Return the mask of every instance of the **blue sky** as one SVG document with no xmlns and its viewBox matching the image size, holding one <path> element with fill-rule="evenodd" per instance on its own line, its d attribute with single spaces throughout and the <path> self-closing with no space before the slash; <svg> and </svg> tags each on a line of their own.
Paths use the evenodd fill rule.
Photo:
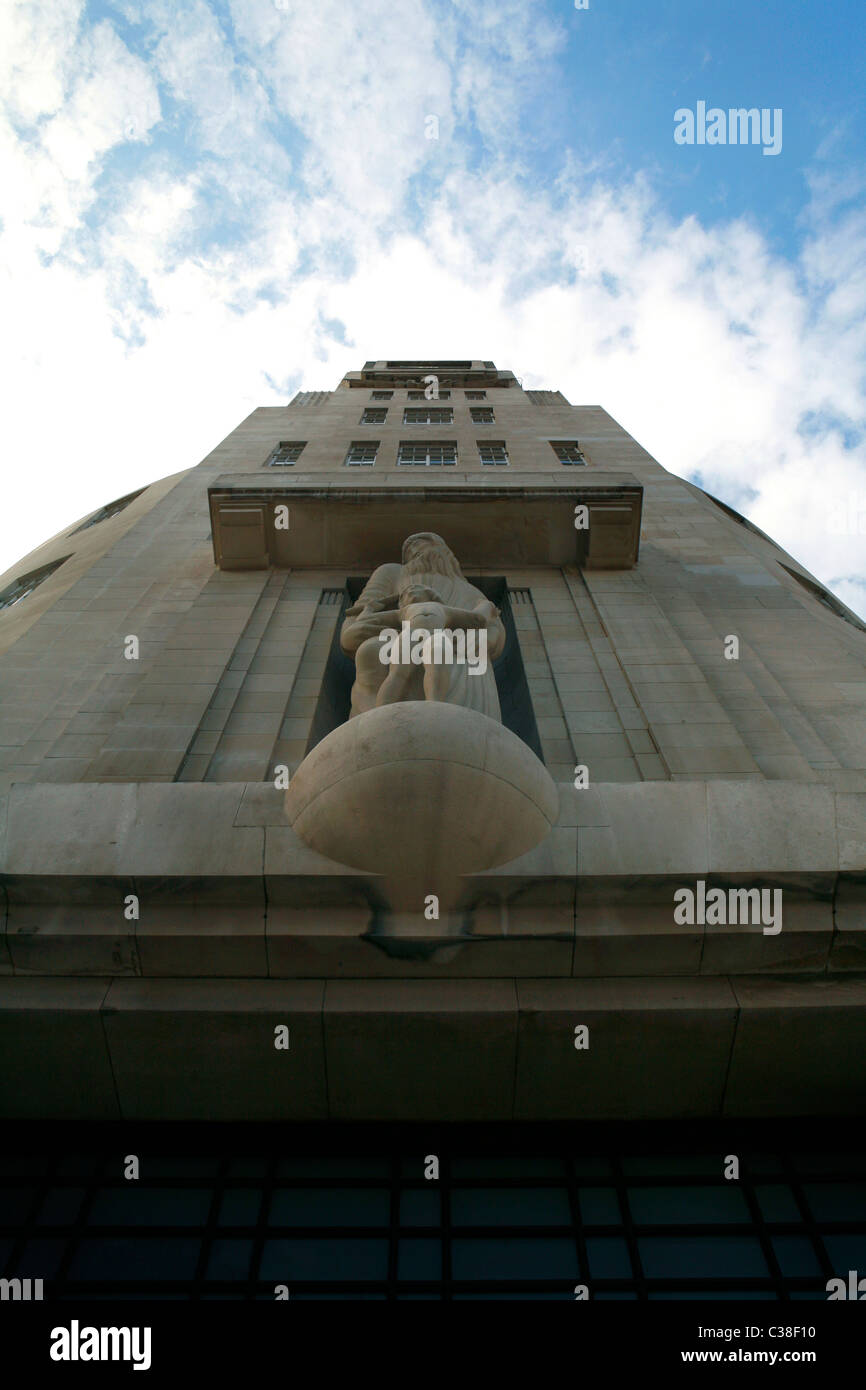
<svg viewBox="0 0 866 1390">
<path fill-rule="evenodd" d="M 866 8 L 847 0 L 828 5 L 775 0 L 715 4 L 590 0 L 586 10 L 548 0 L 366 0 L 239 0 L 97 4 L 13 0 L 0 10 L 2 342 L 7 449 L 22 468 L 9 478 L 0 525 L 0 570 L 92 508 L 152 479 L 194 464 L 254 406 L 283 403 L 298 387 L 330 387 L 368 356 L 479 356 L 515 370 L 527 385 L 560 387 L 574 403 L 601 403 L 663 463 L 746 512 L 859 612 L 866 612 L 866 260 L 864 82 Z M 677 145 L 674 111 L 698 106 L 781 109 L 782 148 L 772 157 L 756 145 Z"/>
</svg>

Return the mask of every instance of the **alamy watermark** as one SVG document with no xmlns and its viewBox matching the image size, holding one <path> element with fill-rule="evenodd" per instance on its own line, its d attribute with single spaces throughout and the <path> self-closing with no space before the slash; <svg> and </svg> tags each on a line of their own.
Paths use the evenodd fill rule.
<svg viewBox="0 0 866 1390">
<path fill-rule="evenodd" d="M 764 935 L 778 935 L 782 928 L 782 889 L 731 888 L 726 891 L 721 888 L 707 888 L 705 880 L 698 880 L 695 889 L 681 888 L 674 891 L 674 921 L 679 925 L 762 925 Z"/>
<path fill-rule="evenodd" d="M 782 148 L 782 108 L 707 108 L 706 101 L 697 101 L 695 112 L 688 108 L 678 108 L 674 114 L 674 141 L 681 145 L 731 145 L 762 144 L 762 155 L 778 155 Z"/>
</svg>

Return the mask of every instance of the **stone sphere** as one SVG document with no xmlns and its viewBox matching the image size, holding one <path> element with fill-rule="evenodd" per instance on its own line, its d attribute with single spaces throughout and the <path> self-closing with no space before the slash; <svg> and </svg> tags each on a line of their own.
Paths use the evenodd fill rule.
<svg viewBox="0 0 866 1390">
<path fill-rule="evenodd" d="M 408 701 L 386 705 L 360 714 L 332 731 L 313 749 L 293 776 L 286 794 L 287 817 L 300 838 L 324 856 L 367 872 L 433 881 L 438 877 L 477 873 L 502 865 L 535 847 L 547 834 L 558 816 L 558 792 L 550 775 L 526 744 L 504 726 L 475 711 L 442 702 Z"/>
</svg>

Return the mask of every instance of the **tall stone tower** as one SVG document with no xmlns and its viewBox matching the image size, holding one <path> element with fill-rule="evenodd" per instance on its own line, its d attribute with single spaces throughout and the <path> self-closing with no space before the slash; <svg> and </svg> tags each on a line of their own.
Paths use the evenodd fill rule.
<svg viewBox="0 0 866 1390">
<path fill-rule="evenodd" d="M 825 1115 L 863 1111 L 866 1081 L 866 628 L 811 576 L 738 513 L 663 469 L 599 406 L 571 406 L 559 391 L 525 391 L 513 374 L 484 361 L 373 361 L 331 390 L 300 393 L 288 406 L 256 409 L 200 465 L 118 500 L 47 543 L 0 579 L 0 776 L 2 780 L 0 1014 L 2 1114 L 38 1118 L 463 1120 Z M 438 622 L 486 660 L 441 672 L 434 657 L 376 661 L 386 618 L 396 632 Z"/>
</svg>

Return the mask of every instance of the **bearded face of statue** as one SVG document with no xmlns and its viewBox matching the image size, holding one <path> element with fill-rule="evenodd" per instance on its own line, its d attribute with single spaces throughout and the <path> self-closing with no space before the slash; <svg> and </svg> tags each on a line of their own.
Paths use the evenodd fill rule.
<svg viewBox="0 0 866 1390">
<path fill-rule="evenodd" d="M 406 539 L 402 551 L 402 564 L 408 574 L 439 573 L 453 578 L 461 576 L 461 571 L 456 558 L 442 539 L 434 533 L 418 533 Z"/>
</svg>

